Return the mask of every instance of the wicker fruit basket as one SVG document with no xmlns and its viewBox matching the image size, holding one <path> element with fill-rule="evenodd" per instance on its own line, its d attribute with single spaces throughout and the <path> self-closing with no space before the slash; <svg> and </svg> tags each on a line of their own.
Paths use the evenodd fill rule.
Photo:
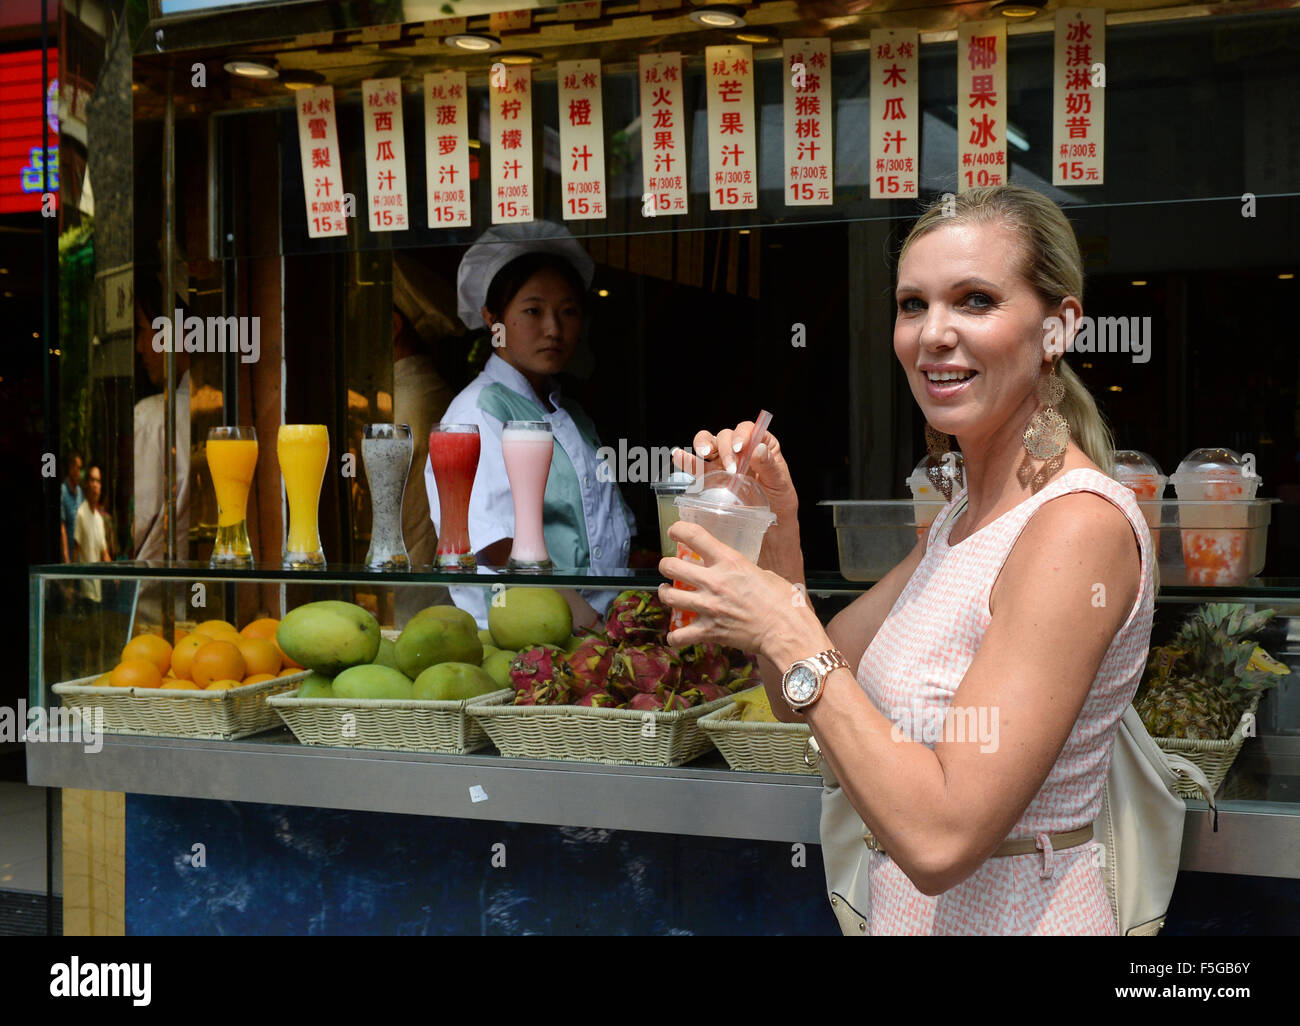
<svg viewBox="0 0 1300 1026">
<path fill-rule="evenodd" d="M 730 707 L 723 707 L 703 718 L 700 724 L 733 770 L 741 771 L 817 775 L 819 771 L 805 762 L 804 754 L 812 730 L 805 724 L 740 720 L 742 709 L 733 702 Z"/>
<path fill-rule="evenodd" d="M 218 740 L 234 740 L 277 728 L 281 722 L 268 704 L 269 698 L 282 692 L 295 690 L 307 674 L 303 671 L 262 682 L 221 691 L 102 687 L 93 685 L 95 676 L 53 685 L 51 689 L 66 707 L 79 709 L 84 717 L 96 708 L 103 711 L 103 730 L 108 733 L 151 736 L 163 736 Z"/>
<path fill-rule="evenodd" d="M 700 727 L 700 719 L 732 702 L 730 695 L 690 709 L 656 712 L 568 705 L 548 706 L 516 706 L 508 703 L 509 695 L 471 707 L 468 711 L 480 723 L 503 756 L 518 758 L 541 758 L 601 763 L 615 765 L 678 766 L 696 759 L 713 748 L 712 740 Z"/>
<path fill-rule="evenodd" d="M 502 700 L 514 694 L 512 689 L 505 689 L 472 699 L 452 701 L 324 698 L 298 698 L 296 689 L 290 693 L 276 696 L 268 703 L 302 744 L 335 747 L 352 747 L 447 754 L 466 754 L 486 746 L 490 740 L 479 723 L 467 714 L 477 703 Z"/>
<path fill-rule="evenodd" d="M 1261 697 L 1255 695 L 1230 738 L 1226 740 L 1194 740 L 1160 737 L 1152 738 L 1164 752 L 1182 756 L 1197 765 L 1206 775 L 1213 791 L 1217 793 L 1247 737 L 1246 730 L 1253 722 Z M 1200 788 L 1180 775 L 1176 788 L 1178 795 L 1188 798 L 1203 798 Z"/>
</svg>

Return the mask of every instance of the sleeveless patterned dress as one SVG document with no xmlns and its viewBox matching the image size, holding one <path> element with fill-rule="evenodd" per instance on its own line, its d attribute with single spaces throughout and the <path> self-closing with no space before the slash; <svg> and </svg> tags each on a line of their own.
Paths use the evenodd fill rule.
<svg viewBox="0 0 1300 1026">
<path fill-rule="evenodd" d="M 991 619 L 989 601 L 992 586 L 1025 524 L 1044 503 L 1069 492 L 1099 493 L 1125 513 L 1139 541 L 1142 583 L 1133 607 L 1108 648 L 1086 700 L 1063 749 L 1040 790 L 1008 836 L 1022 838 L 1066 832 L 1091 824 L 1099 814 L 1118 722 L 1135 693 L 1147 659 L 1154 607 L 1153 553 L 1148 526 L 1131 490 L 1096 470 L 1077 467 L 953 547 L 948 544 L 963 489 L 932 523 L 925 555 L 862 658 L 856 674 L 860 685 L 884 716 L 905 709 L 939 724 L 973 659 Z M 1096 841 L 1061 851 L 989 858 L 972 876 L 938 896 L 924 896 L 885 853 L 869 853 L 870 934 L 970 935 L 1115 934 L 1117 929 L 1104 886 Z"/>
</svg>

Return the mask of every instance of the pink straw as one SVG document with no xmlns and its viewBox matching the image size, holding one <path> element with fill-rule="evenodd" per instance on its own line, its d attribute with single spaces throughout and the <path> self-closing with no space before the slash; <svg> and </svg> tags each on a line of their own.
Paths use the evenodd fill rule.
<svg viewBox="0 0 1300 1026">
<path fill-rule="evenodd" d="M 735 475 L 739 476 L 743 475 L 747 469 L 754 451 L 765 433 L 773 415 L 765 410 L 761 410 L 755 422 L 755 426 L 739 456 L 736 466 Z"/>
</svg>

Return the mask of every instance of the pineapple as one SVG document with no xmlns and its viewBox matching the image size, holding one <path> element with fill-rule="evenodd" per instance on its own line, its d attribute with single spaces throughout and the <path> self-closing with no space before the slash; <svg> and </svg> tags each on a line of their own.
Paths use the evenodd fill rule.
<svg viewBox="0 0 1300 1026">
<path fill-rule="evenodd" d="M 1260 662 L 1258 646 L 1250 639 L 1274 614 L 1273 609 L 1248 614 L 1244 605 L 1219 603 L 1198 607 L 1180 627 L 1171 645 L 1153 649 L 1143 687 L 1134 705 L 1152 736 L 1221 741 L 1230 737 L 1256 693 L 1276 683 L 1277 670 Z"/>
</svg>

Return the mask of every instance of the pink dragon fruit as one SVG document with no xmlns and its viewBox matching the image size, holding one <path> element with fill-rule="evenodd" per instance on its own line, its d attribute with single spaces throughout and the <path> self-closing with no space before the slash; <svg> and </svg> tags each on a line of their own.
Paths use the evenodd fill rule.
<svg viewBox="0 0 1300 1026">
<path fill-rule="evenodd" d="M 564 704 L 569 701 L 573 672 L 563 657 L 563 651 L 555 646 L 541 645 L 520 651 L 512 662 L 509 672 L 516 693 L 514 705 L 545 705 Z"/>
<path fill-rule="evenodd" d="M 652 644 L 665 644 L 667 635 L 670 611 L 651 591 L 628 590 L 620 593 L 607 610 L 605 627 L 609 637 L 615 643 L 632 646 L 642 646 Z"/>
<path fill-rule="evenodd" d="M 649 693 L 637 693 L 622 707 L 637 711 L 663 711 L 665 702 L 657 696 Z"/>
<path fill-rule="evenodd" d="M 683 665 L 681 677 L 683 686 L 699 688 L 702 684 L 721 685 L 726 679 L 729 671 L 728 662 L 720 645 L 705 642 L 693 645 L 679 652 Z"/>
<path fill-rule="evenodd" d="M 580 706 L 605 708 L 617 706 L 618 700 L 605 691 L 601 690 L 594 690 L 587 693 L 573 704 Z"/>
<path fill-rule="evenodd" d="M 733 694 L 762 683 L 758 670 L 757 655 L 748 654 L 734 648 L 724 648 L 723 652 L 730 667 L 725 683 L 727 690 Z"/>
<path fill-rule="evenodd" d="M 703 682 L 695 686 L 701 696 L 703 703 L 711 702 L 721 698 L 729 696 L 731 693 L 724 684 Z"/>
<path fill-rule="evenodd" d="M 627 699 L 638 693 L 648 694 L 677 689 L 680 683 L 681 661 L 672 649 L 659 645 L 647 645 L 638 647 L 620 646 L 615 652 L 609 676 L 608 688 L 612 694 Z"/>
<path fill-rule="evenodd" d="M 663 698 L 663 711 L 674 711 L 689 708 L 701 703 L 703 699 L 702 693 L 693 687 L 682 691 L 668 691 Z"/>
<path fill-rule="evenodd" d="M 566 659 L 572 674 L 571 690 L 575 701 L 593 692 L 603 690 L 607 683 L 615 652 L 614 648 L 603 635 L 593 634 L 586 637 L 582 642 Z"/>
</svg>

